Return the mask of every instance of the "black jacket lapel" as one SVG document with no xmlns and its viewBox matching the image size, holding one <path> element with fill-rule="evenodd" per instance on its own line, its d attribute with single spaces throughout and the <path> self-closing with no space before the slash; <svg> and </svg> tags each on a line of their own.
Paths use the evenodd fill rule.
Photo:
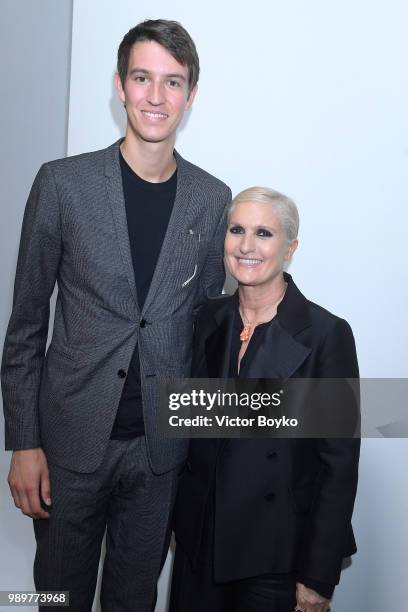
<svg viewBox="0 0 408 612">
<path fill-rule="evenodd" d="M 308 302 L 296 286 L 290 275 L 285 273 L 285 279 L 288 284 L 285 296 L 278 308 L 276 317 L 268 327 L 265 334 L 264 340 L 251 361 L 245 369 L 245 378 L 280 378 L 285 379 L 294 375 L 311 352 L 311 348 L 298 341 L 296 337 L 302 330 L 310 326 Z M 237 307 L 238 293 L 230 297 L 220 300 L 219 306 L 214 308 L 213 315 L 209 324 L 209 331 L 205 343 L 205 348 L 208 376 L 214 378 L 228 378 L 234 319 L 237 314 Z"/>
<path fill-rule="evenodd" d="M 311 352 L 310 348 L 305 346 L 293 338 L 280 324 L 276 317 L 273 322 L 269 325 L 265 333 L 264 340 L 246 369 L 245 374 L 247 378 L 280 378 L 285 379 L 291 377 L 299 368 Z"/>
<path fill-rule="evenodd" d="M 289 274 L 284 273 L 287 288 L 284 298 L 278 307 L 276 316 L 267 329 L 263 341 L 256 354 L 248 366 L 247 377 L 256 378 L 280 378 L 285 379 L 293 376 L 310 354 L 312 349 L 298 341 L 296 337 L 300 332 L 311 325 L 308 302 L 293 281 Z"/>
</svg>

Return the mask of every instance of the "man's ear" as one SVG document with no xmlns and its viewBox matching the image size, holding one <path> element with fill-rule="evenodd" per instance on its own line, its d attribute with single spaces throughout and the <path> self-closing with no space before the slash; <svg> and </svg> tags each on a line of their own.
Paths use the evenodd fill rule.
<svg viewBox="0 0 408 612">
<path fill-rule="evenodd" d="M 116 72 L 114 76 L 115 84 L 116 89 L 118 96 L 123 104 L 125 104 L 125 93 L 122 84 L 121 79 L 118 72 Z"/>
<path fill-rule="evenodd" d="M 190 108 L 191 108 L 192 105 L 198 89 L 198 85 L 196 84 L 192 89 L 189 94 L 187 101 L 186 110 Z"/>
</svg>

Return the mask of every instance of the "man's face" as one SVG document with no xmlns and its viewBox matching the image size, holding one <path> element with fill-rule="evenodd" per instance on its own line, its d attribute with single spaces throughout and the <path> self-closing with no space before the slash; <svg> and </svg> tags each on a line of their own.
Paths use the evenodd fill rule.
<svg viewBox="0 0 408 612">
<path fill-rule="evenodd" d="M 191 107 L 196 91 L 196 86 L 188 96 L 188 68 L 180 64 L 164 47 L 153 41 L 137 42 L 132 48 L 129 57 L 128 74 L 123 88 L 118 74 L 116 77 L 116 85 L 120 99 L 126 104 L 129 126 L 135 136 L 146 142 L 158 143 L 174 139 L 176 130 L 182 119 L 185 111 Z"/>
</svg>

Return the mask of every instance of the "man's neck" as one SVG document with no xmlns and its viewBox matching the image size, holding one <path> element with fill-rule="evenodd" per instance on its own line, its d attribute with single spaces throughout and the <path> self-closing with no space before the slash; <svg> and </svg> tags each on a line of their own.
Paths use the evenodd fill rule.
<svg viewBox="0 0 408 612">
<path fill-rule="evenodd" d="M 173 153 L 174 149 L 174 141 L 154 143 L 142 141 L 127 133 L 120 147 L 123 156 L 128 165 L 133 169 L 135 173 L 143 179 L 150 182 L 157 183 L 166 181 L 172 176 L 177 166 Z"/>
</svg>

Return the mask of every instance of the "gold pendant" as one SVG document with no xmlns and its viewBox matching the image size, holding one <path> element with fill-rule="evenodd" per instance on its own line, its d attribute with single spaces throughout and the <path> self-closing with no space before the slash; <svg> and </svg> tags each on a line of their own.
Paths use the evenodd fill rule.
<svg viewBox="0 0 408 612">
<path fill-rule="evenodd" d="M 250 334 L 250 325 L 245 325 L 243 329 L 240 334 L 240 340 L 243 342 L 245 342 L 249 340 Z"/>
</svg>

